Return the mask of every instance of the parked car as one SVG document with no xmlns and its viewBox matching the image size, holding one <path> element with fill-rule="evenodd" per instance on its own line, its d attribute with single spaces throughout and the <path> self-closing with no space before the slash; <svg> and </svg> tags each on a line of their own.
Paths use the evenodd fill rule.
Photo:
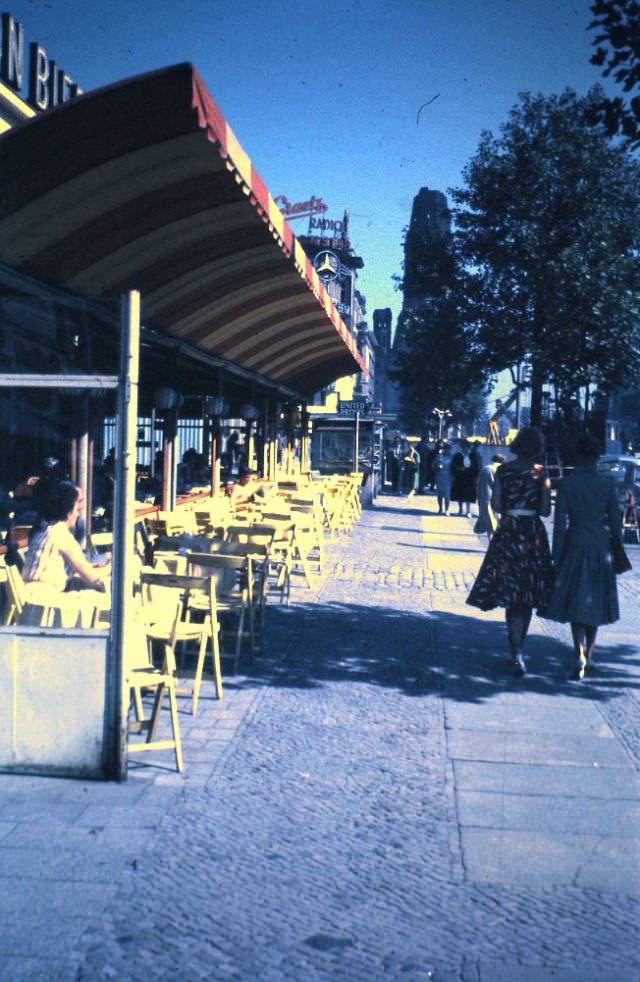
<svg viewBox="0 0 640 982">
<path fill-rule="evenodd" d="M 633 495 L 636 504 L 640 506 L 640 465 L 634 456 L 618 454 L 608 454 L 600 457 L 597 466 L 599 472 L 615 483 L 621 508 L 628 502 L 628 494 Z"/>
</svg>

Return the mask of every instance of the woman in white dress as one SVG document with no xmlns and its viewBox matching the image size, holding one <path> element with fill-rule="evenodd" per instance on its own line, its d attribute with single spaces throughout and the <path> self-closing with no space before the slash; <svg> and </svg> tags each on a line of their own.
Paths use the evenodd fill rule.
<svg viewBox="0 0 640 982">
<path fill-rule="evenodd" d="M 492 507 L 492 496 L 497 468 L 505 461 L 504 455 L 497 453 L 492 456 L 491 463 L 481 469 L 478 479 L 477 496 L 479 513 L 478 518 L 474 526 L 474 530 L 477 534 L 486 533 L 489 541 L 497 525 L 497 519 Z"/>
<path fill-rule="evenodd" d="M 62 481 L 52 489 L 50 496 L 42 505 L 43 522 L 31 538 L 22 575 L 27 588 L 27 599 L 32 603 L 46 606 L 47 602 L 73 587 L 74 582 L 105 593 L 106 581 L 111 571 L 110 565 L 94 567 L 86 558 L 72 531 L 83 509 L 83 498 L 81 489 L 72 482 Z"/>
</svg>

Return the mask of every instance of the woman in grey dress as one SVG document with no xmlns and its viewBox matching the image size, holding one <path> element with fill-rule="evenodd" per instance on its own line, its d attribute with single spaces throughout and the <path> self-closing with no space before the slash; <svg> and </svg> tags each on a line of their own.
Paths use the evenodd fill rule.
<svg viewBox="0 0 640 982">
<path fill-rule="evenodd" d="M 557 571 L 555 584 L 548 606 L 540 613 L 546 618 L 571 625 L 575 659 L 570 678 L 581 681 L 592 657 L 598 626 L 619 620 L 619 610 L 616 579 L 611 552 L 611 537 L 621 539 L 621 515 L 614 484 L 597 472 L 596 465 L 599 454 L 599 444 L 593 437 L 585 435 L 578 439 L 575 450 L 576 468 L 559 483 L 555 513 L 552 552 Z"/>
</svg>

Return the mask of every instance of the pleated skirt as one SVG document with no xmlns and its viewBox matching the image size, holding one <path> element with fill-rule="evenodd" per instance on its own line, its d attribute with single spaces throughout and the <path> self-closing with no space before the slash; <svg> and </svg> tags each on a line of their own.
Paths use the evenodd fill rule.
<svg viewBox="0 0 640 982">
<path fill-rule="evenodd" d="M 557 569 L 554 585 L 549 602 L 540 613 L 544 618 L 563 623 L 578 623 L 596 626 L 612 623 L 620 619 L 616 577 L 608 541 L 599 536 L 590 541 L 584 541 L 583 537 L 572 538 L 570 531 Z"/>
</svg>

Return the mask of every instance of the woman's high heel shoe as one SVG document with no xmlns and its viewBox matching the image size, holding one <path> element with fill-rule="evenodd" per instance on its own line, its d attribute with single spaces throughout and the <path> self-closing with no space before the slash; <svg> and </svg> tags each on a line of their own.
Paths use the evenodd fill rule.
<svg viewBox="0 0 640 982">
<path fill-rule="evenodd" d="M 587 662 L 585 655 L 581 649 L 579 653 L 576 657 L 576 661 L 569 677 L 574 681 L 582 681 L 585 677 Z"/>
<path fill-rule="evenodd" d="M 513 672 L 514 676 L 519 677 L 523 677 L 526 673 L 526 666 L 522 654 L 518 653 L 512 657 L 512 664 Z"/>
</svg>

